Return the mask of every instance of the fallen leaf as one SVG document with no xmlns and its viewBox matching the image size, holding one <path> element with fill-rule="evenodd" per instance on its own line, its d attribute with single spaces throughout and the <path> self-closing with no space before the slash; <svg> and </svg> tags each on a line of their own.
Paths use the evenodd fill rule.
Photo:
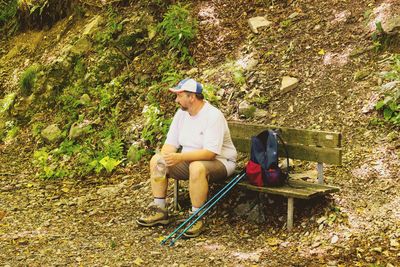
<svg viewBox="0 0 400 267">
<path fill-rule="evenodd" d="M 391 239 L 390 242 L 390 246 L 393 247 L 399 247 L 399 242 L 395 239 Z M 1 220 L 1 216 L 0 214 L 0 218 Z"/>
<path fill-rule="evenodd" d="M 327 220 L 327 217 L 325 216 L 322 217 L 317 220 L 317 223 L 320 224 Z"/>
<path fill-rule="evenodd" d="M 325 54 L 325 50 L 323 49 L 322 49 L 317 53 L 320 55 L 324 55 Z"/>
<path fill-rule="evenodd" d="M 139 265 L 137 266 L 141 266 L 144 262 L 140 257 L 137 257 L 134 262 L 134 264 Z"/>
<path fill-rule="evenodd" d="M 161 236 L 157 238 L 155 238 L 156 241 L 160 243 L 161 242 L 166 238 L 165 236 Z"/>
<path fill-rule="evenodd" d="M 67 193 L 71 190 L 69 188 L 65 187 L 60 190 L 66 193 Z"/>
<path fill-rule="evenodd" d="M 267 240 L 267 244 L 270 246 L 277 246 L 280 242 L 280 240 L 276 238 L 268 238 Z"/>
<path fill-rule="evenodd" d="M 6 212 L 1 210 L 0 211 L 0 220 L 1 220 L 6 216 Z"/>
<path fill-rule="evenodd" d="M 372 248 L 371 251 L 379 253 L 382 253 L 382 248 L 380 247 L 374 247 L 376 248 Z"/>
</svg>

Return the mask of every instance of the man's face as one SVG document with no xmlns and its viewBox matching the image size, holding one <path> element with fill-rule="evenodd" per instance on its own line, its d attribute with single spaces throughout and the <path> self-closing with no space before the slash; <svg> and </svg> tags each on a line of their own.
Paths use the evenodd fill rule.
<svg viewBox="0 0 400 267">
<path fill-rule="evenodd" d="M 185 92 L 179 92 L 181 93 L 177 93 L 176 96 L 175 102 L 179 104 L 180 108 L 184 111 L 187 111 L 189 107 L 190 107 L 193 101 L 193 95 Z"/>
</svg>

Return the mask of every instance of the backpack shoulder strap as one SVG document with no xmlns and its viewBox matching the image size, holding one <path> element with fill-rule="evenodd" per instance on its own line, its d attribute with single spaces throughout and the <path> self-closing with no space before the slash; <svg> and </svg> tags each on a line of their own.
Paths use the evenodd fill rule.
<svg viewBox="0 0 400 267">
<path fill-rule="evenodd" d="M 267 161 L 267 169 L 268 169 L 273 166 L 278 166 L 278 145 L 277 136 L 276 138 L 277 133 L 271 130 L 268 130 L 268 135 L 266 147 Z"/>
</svg>

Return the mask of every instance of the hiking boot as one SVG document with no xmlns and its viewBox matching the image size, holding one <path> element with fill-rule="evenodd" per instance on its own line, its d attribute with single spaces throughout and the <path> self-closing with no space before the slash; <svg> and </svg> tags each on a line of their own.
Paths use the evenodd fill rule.
<svg viewBox="0 0 400 267">
<path fill-rule="evenodd" d="M 205 221 L 204 223 L 203 219 L 199 219 L 196 223 L 191 226 L 184 234 L 185 237 L 189 238 L 193 238 L 199 236 L 205 229 Z M 189 215 L 192 215 L 192 212 L 189 212 Z"/>
<path fill-rule="evenodd" d="M 166 225 L 169 223 L 168 212 L 167 208 L 162 208 L 154 204 L 151 204 L 142 216 L 138 219 L 136 221 L 138 225 L 143 226 L 149 227 L 159 225 Z"/>
</svg>

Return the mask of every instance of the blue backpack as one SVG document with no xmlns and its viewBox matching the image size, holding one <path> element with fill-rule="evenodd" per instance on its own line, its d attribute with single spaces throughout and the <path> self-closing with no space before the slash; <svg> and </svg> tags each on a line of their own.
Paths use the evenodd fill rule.
<svg viewBox="0 0 400 267">
<path fill-rule="evenodd" d="M 248 180 L 251 184 L 261 187 L 266 186 L 281 186 L 288 182 L 287 181 L 289 176 L 289 160 L 286 146 L 282 139 L 276 131 L 270 130 L 266 130 L 257 135 L 252 137 L 251 142 L 251 147 L 250 160 L 246 166 L 246 172 Z M 283 171 L 279 166 L 278 143 L 278 138 L 285 149 L 287 162 L 286 171 Z"/>
</svg>

